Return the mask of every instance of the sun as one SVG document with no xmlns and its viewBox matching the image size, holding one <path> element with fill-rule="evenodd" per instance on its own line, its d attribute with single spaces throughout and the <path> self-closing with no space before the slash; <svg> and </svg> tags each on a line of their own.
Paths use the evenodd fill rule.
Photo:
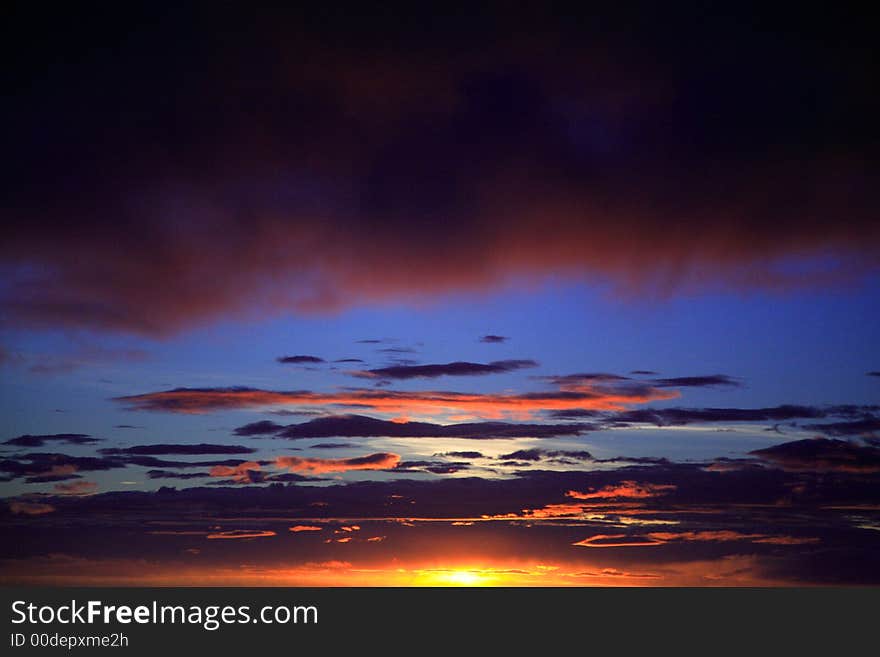
<svg viewBox="0 0 880 657">
<path fill-rule="evenodd" d="M 479 586 L 483 581 L 483 579 L 479 573 L 472 571 L 458 570 L 449 573 L 448 578 L 450 584 L 465 586 Z"/>
<path fill-rule="evenodd" d="M 490 578 L 487 573 L 472 569 L 456 569 L 454 570 L 440 570 L 422 571 L 420 578 L 425 585 L 432 586 L 456 586 L 467 587 L 486 586 L 490 585 Z"/>
</svg>

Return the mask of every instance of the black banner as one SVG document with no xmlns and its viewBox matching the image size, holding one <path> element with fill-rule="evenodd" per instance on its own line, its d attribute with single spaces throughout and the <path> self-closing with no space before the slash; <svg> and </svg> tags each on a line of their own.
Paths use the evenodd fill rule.
<svg viewBox="0 0 880 657">
<path fill-rule="evenodd" d="M 291 652 L 303 649 L 366 650 L 397 654 L 428 646 L 467 649 L 479 645 L 514 648 L 529 644 L 586 651 L 605 650 L 667 650 L 674 645 L 677 652 L 706 652 L 718 648 L 767 649 L 772 646 L 789 651 L 823 647 L 836 652 L 871 639 L 879 589 L 525 589 L 179 588 L 3 588 L 4 655 L 53 653 L 104 654 L 117 647 L 122 654 L 138 655 L 197 650 L 224 655 L 259 650 Z"/>
</svg>

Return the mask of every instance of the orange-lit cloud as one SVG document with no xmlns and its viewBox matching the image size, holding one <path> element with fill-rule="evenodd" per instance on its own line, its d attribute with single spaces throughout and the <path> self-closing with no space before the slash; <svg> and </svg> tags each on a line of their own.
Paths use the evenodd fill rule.
<svg viewBox="0 0 880 657">
<path fill-rule="evenodd" d="M 634 481 L 623 481 L 616 485 L 610 485 L 591 492 L 582 492 L 570 490 L 565 494 L 571 498 L 580 500 L 622 498 L 641 499 L 655 497 L 676 490 L 677 486 L 668 484 L 638 483 Z"/>
<path fill-rule="evenodd" d="M 765 535 L 759 534 L 745 534 L 740 532 L 728 530 L 709 530 L 707 531 L 673 532 L 653 532 L 647 535 L 653 539 L 666 542 L 671 541 L 714 541 L 723 542 L 728 541 L 749 540 L 763 537 Z"/>
<path fill-rule="evenodd" d="M 321 531 L 324 529 L 320 526 L 308 525 L 296 525 L 289 528 L 289 531 L 294 533 L 303 532 L 308 532 Z"/>
<path fill-rule="evenodd" d="M 330 393 L 230 388 L 196 389 L 177 389 L 115 398 L 132 410 L 164 411 L 182 413 L 200 413 L 220 410 L 282 406 L 326 406 L 366 408 L 378 412 L 411 415 L 438 413 L 466 412 L 479 417 L 492 418 L 510 417 L 529 418 L 537 411 L 577 409 L 622 410 L 632 405 L 676 398 L 681 394 L 674 390 L 656 388 L 649 385 L 607 385 L 600 383 L 588 389 L 577 391 L 558 391 L 510 394 L 467 393 L 440 391 L 407 391 L 360 389 Z"/>
<path fill-rule="evenodd" d="M 276 459 L 276 464 L 280 467 L 293 471 L 308 472 L 317 474 L 335 472 L 341 472 L 361 470 L 383 470 L 395 468 L 400 463 L 400 456 L 392 453 L 376 453 L 364 456 L 340 459 L 328 459 L 287 456 L 281 456 Z"/>
<path fill-rule="evenodd" d="M 599 534 L 586 538 L 571 545 L 598 548 L 631 547 L 658 546 L 664 544 L 665 541 L 653 539 L 649 537 L 633 537 L 622 534 L 615 534 L 611 535 Z"/>
<path fill-rule="evenodd" d="M 616 547 L 655 546 L 673 542 L 723 542 L 746 541 L 757 543 L 780 545 L 804 545 L 816 543 L 820 540 L 812 537 L 770 536 L 765 534 L 753 533 L 749 534 L 731 530 L 706 530 L 702 531 L 668 532 L 651 532 L 645 535 L 630 535 L 622 534 L 608 535 L 602 534 L 589 537 L 573 544 L 577 546 L 594 547 Z"/>
<path fill-rule="evenodd" d="M 820 539 L 816 537 L 804 537 L 782 536 L 767 536 L 769 537 L 755 539 L 751 542 L 762 544 L 783 545 L 792 545 L 790 546 L 815 544 L 820 542 Z"/>
<path fill-rule="evenodd" d="M 86 495 L 96 492 L 98 487 L 96 483 L 82 480 L 75 481 L 56 484 L 53 489 L 56 493 L 63 495 Z"/>
<path fill-rule="evenodd" d="M 54 506 L 45 503 L 14 500 L 8 503 L 10 510 L 13 514 L 32 515 L 42 515 L 56 511 Z"/>
<path fill-rule="evenodd" d="M 256 471 L 260 471 L 261 467 L 259 463 L 252 461 L 248 461 L 235 466 L 228 466 L 222 465 L 214 466 L 210 469 L 209 473 L 211 477 L 224 477 L 229 478 L 239 483 L 247 483 L 251 481 L 251 472 Z"/>
<path fill-rule="evenodd" d="M 276 536 L 276 532 L 269 530 L 229 530 L 209 534 L 205 537 L 208 539 L 247 539 Z"/>
</svg>

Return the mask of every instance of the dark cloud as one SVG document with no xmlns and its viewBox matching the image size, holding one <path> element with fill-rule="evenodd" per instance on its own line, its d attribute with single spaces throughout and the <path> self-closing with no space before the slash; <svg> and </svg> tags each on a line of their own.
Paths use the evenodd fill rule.
<svg viewBox="0 0 880 657">
<path fill-rule="evenodd" d="M 386 21 L 357 30 L 298 10 L 182 12 L 138 22 L 136 33 L 116 42 L 110 59 L 92 45 L 118 31 L 78 14 L 55 18 L 58 32 L 45 42 L 32 39 L 23 25 L 13 67 L 16 78 L 41 83 L 15 86 L 4 101 L 10 127 L 7 227 L 0 254 L 7 276 L 2 295 L 5 321 L 16 326 L 74 326 L 161 334 L 227 316 L 335 310 L 358 302 L 422 299 L 451 292 L 487 290 L 521 277 L 564 276 L 609 281 L 625 292 L 725 285 L 773 288 L 845 279 L 877 266 L 880 239 L 876 219 L 877 147 L 872 139 L 876 100 L 872 34 L 854 23 L 772 13 L 755 20 L 650 6 L 636 11 L 609 9 L 606 17 L 542 9 L 480 17 Z M 794 255 L 838 255 L 838 269 L 789 273 L 777 264 Z M 48 29 L 43 15 L 31 27 L 41 35 Z M 348 29 L 374 39 L 345 38 Z M 228 35 L 217 49 L 216 34 Z"/>
<path fill-rule="evenodd" d="M 365 378 L 395 379 L 432 378 L 444 376 L 476 376 L 509 372 L 525 368 L 537 367 L 538 363 L 532 360 L 503 360 L 491 362 L 487 364 L 460 361 L 442 364 L 410 365 L 402 365 L 352 372 L 354 376 Z"/>
<path fill-rule="evenodd" d="M 132 465 L 157 469 L 179 468 L 220 467 L 234 468 L 248 462 L 241 459 L 229 459 L 198 461 L 175 461 L 148 456 L 134 455 L 124 455 L 122 465 Z M 262 464 L 267 462 L 259 462 Z"/>
<path fill-rule="evenodd" d="M 496 335 L 492 334 L 488 334 L 481 337 L 478 341 L 485 343 L 494 344 L 503 343 L 509 340 L 509 338 L 505 336 Z"/>
<path fill-rule="evenodd" d="M 56 482 L 74 479 L 80 479 L 82 476 L 73 473 L 67 474 L 52 474 L 50 470 L 50 474 L 38 475 L 32 476 L 25 478 L 25 483 L 30 484 L 39 483 Z M 63 472 L 65 468 L 56 468 Z"/>
<path fill-rule="evenodd" d="M 224 445 L 201 443 L 197 444 L 162 444 L 140 445 L 123 448 L 106 448 L 98 451 L 103 454 L 114 456 L 137 455 L 200 455 L 223 454 L 246 454 L 255 452 L 255 449 L 238 445 Z"/>
<path fill-rule="evenodd" d="M 508 460 L 531 461 L 537 461 L 546 459 L 561 458 L 568 459 L 574 461 L 589 461 L 593 460 L 593 456 L 587 451 L 546 450 L 536 448 L 519 450 L 498 456 L 497 459 Z"/>
<path fill-rule="evenodd" d="M 185 480 L 210 477 L 209 472 L 179 472 L 157 469 L 154 469 L 147 471 L 147 477 L 151 479 L 174 479 Z"/>
<path fill-rule="evenodd" d="M 634 370 L 629 373 L 638 376 L 654 376 L 658 374 L 657 372 L 650 370 Z"/>
<path fill-rule="evenodd" d="M 291 472 L 282 472 L 284 473 L 268 474 L 264 477 L 264 481 L 272 483 L 296 483 L 310 481 L 319 481 L 320 478 L 303 475 Z"/>
<path fill-rule="evenodd" d="M 866 373 L 868 375 L 866 376 L 880 377 L 880 371 L 871 371 Z"/>
<path fill-rule="evenodd" d="M 296 439 L 336 437 L 368 437 L 457 438 L 480 439 L 530 437 L 542 438 L 569 435 L 578 435 L 589 428 L 581 424 L 522 424 L 498 422 L 482 422 L 442 425 L 424 422 L 399 422 L 383 420 L 359 415 L 342 415 L 318 418 L 304 423 L 290 425 L 276 431 L 274 435 L 280 438 Z"/>
<path fill-rule="evenodd" d="M 311 449 L 339 449 L 355 447 L 356 445 L 352 443 L 321 443 L 317 444 L 311 445 L 308 447 Z"/>
<path fill-rule="evenodd" d="M 481 452 L 473 451 L 451 451 L 440 454 L 440 455 L 450 457 L 456 458 L 473 459 L 484 458 L 484 456 Z"/>
<path fill-rule="evenodd" d="M 585 409 L 572 408 L 574 409 L 553 410 L 547 412 L 547 416 L 553 419 L 574 420 L 588 418 L 593 418 L 602 415 L 600 411 Z"/>
<path fill-rule="evenodd" d="M 880 472 L 880 448 L 836 439 L 816 438 L 790 442 L 763 449 L 755 450 L 750 453 L 773 465 L 792 471 L 848 472 L 853 473 L 873 473 Z"/>
<path fill-rule="evenodd" d="M 642 423 L 660 426 L 683 425 L 698 423 L 751 422 L 772 421 L 776 422 L 797 419 L 822 418 L 828 416 L 829 410 L 810 406 L 782 405 L 774 407 L 744 409 L 734 408 L 706 408 L 698 409 L 678 408 L 656 409 L 638 409 L 612 414 L 605 419 L 612 424 Z"/>
<path fill-rule="evenodd" d="M 573 389 L 581 386 L 608 383 L 626 382 L 630 379 L 624 376 L 607 373 L 575 373 L 577 374 L 562 375 L 540 376 L 533 377 L 534 379 L 546 382 L 563 389 Z"/>
<path fill-rule="evenodd" d="M 234 430 L 234 434 L 240 436 L 270 435 L 279 432 L 285 426 L 271 421 L 263 420 L 239 427 Z"/>
<path fill-rule="evenodd" d="M 48 434 L 36 435 L 26 434 L 4 441 L 2 445 L 9 445 L 21 447 L 41 447 L 50 442 L 59 442 L 67 444 L 78 445 L 91 444 L 99 442 L 101 440 L 86 434 L 62 433 L 60 434 Z"/>
<path fill-rule="evenodd" d="M 335 363 L 361 363 L 366 362 L 362 359 L 356 358 L 342 358 L 344 359 L 339 359 L 332 361 Z"/>
<path fill-rule="evenodd" d="M 834 436 L 871 436 L 880 432 L 880 417 L 872 416 L 867 416 L 861 419 L 849 421 L 829 423 L 804 425 L 808 429 L 818 431 L 827 435 Z"/>
<path fill-rule="evenodd" d="M 739 387 L 743 384 L 728 376 L 719 374 L 717 375 L 678 377 L 659 379 L 655 379 L 651 382 L 658 387 L 715 387 L 720 386 Z"/>
<path fill-rule="evenodd" d="M 103 471 L 123 467 L 124 463 L 118 459 L 77 456 L 72 456 L 60 453 L 35 452 L 22 454 L 13 459 L 6 459 L 0 460 L 0 472 L 4 473 L 10 478 L 67 475 L 82 471 Z"/>
<path fill-rule="evenodd" d="M 453 462 L 447 461 L 411 460 L 413 461 L 401 461 L 392 471 L 398 473 L 408 473 L 427 472 L 433 474 L 452 474 L 469 469 L 470 465 L 468 462 L 456 461 Z"/>
<path fill-rule="evenodd" d="M 316 364 L 325 362 L 324 358 L 308 355 L 298 355 L 294 356 L 287 356 L 279 357 L 276 359 L 279 363 L 286 364 Z"/>
</svg>

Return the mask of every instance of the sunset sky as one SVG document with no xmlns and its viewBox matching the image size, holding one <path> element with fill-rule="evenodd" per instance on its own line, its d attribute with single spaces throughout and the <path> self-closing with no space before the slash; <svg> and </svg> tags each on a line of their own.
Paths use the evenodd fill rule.
<svg viewBox="0 0 880 657">
<path fill-rule="evenodd" d="M 575 15 L 560 10 L 382 13 L 166 9 L 135 16 L 13 15 L 8 22 L 4 226 L 0 249 L 0 529 L 0 582 L 59 584 L 404 585 L 703 585 L 880 584 L 880 190 L 876 37 L 863 17 L 827 8 L 819 15 L 706 13 L 647 6 Z"/>
</svg>

